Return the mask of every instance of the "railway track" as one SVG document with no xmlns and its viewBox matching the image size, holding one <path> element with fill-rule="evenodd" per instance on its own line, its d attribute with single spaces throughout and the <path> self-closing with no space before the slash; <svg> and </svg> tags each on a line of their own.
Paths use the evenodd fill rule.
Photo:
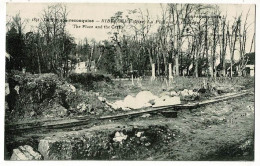
<svg viewBox="0 0 260 166">
<path fill-rule="evenodd" d="M 153 113 L 159 113 L 166 110 L 170 110 L 177 111 L 183 109 L 192 109 L 211 104 L 224 101 L 227 100 L 251 94 L 250 90 L 245 90 L 238 93 L 232 93 L 216 97 L 211 99 L 198 102 L 186 103 L 188 104 L 171 105 L 156 107 L 151 107 L 143 109 L 133 110 L 131 112 L 123 113 L 115 115 L 103 116 L 95 118 L 90 118 L 87 116 L 76 117 L 72 119 L 58 119 L 54 120 L 36 121 L 24 123 L 9 124 L 5 125 L 5 131 L 13 133 L 18 132 L 30 131 L 35 130 L 40 130 L 47 129 L 45 130 L 62 129 L 66 129 L 81 126 L 86 126 L 97 123 L 98 122 L 104 120 L 112 120 L 132 117 L 139 116 L 144 114 Z"/>
</svg>

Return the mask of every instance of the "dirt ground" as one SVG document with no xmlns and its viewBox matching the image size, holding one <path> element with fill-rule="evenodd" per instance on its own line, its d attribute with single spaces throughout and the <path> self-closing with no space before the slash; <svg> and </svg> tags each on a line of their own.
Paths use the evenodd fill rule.
<svg viewBox="0 0 260 166">
<path fill-rule="evenodd" d="M 250 95 L 226 101 L 190 110 L 178 110 L 178 118 L 170 118 L 160 115 L 153 115 L 149 117 L 140 117 L 132 119 L 117 120 L 103 123 L 107 125 L 110 124 L 121 126 L 120 125 L 130 126 L 157 125 L 163 125 L 172 130 L 176 131 L 176 136 L 159 149 L 142 154 L 138 156 L 137 160 L 185 160 L 183 161 L 192 160 L 222 160 L 226 161 L 229 160 L 254 160 L 254 95 Z"/>
<path fill-rule="evenodd" d="M 147 117 L 140 116 L 135 118 L 127 118 L 119 120 L 105 120 L 96 124 L 87 130 L 105 130 L 108 128 L 116 128 L 120 129 L 132 126 L 140 127 L 145 126 L 163 126 L 172 131 L 174 131 L 174 135 L 170 137 L 166 142 L 161 142 L 159 147 L 154 145 L 148 149 L 139 150 L 137 155 L 123 156 L 113 159 L 126 160 L 175 160 L 190 161 L 203 160 L 216 161 L 243 160 L 250 161 L 254 160 L 254 101 L 254 81 L 252 78 L 234 79 L 232 80 L 218 80 L 215 84 L 220 84 L 225 85 L 230 92 L 242 89 L 250 89 L 252 94 L 229 100 L 213 104 L 208 105 L 194 109 L 186 109 L 178 110 L 177 118 L 172 118 L 166 117 L 160 114 L 153 114 Z M 198 88 L 203 84 L 203 80 L 197 79 L 191 79 L 185 78 L 185 80 L 181 79 L 176 79 L 172 86 L 168 86 L 162 81 L 158 81 L 152 84 L 147 81 L 141 81 L 141 85 L 132 86 L 130 80 L 124 81 L 119 81 L 115 83 L 118 88 L 113 91 L 109 88 L 96 90 L 103 96 L 112 101 L 123 98 L 128 94 L 134 95 L 143 90 L 149 90 L 156 94 L 161 93 L 170 89 L 181 90 L 185 88 L 190 89 L 194 89 Z M 42 133 L 42 137 L 46 137 L 54 135 L 61 135 L 67 131 L 59 132 Z M 34 133 L 26 134 L 27 138 L 34 138 Z M 70 129 L 80 131 L 86 129 L 84 127 L 80 128 Z M 211 94 L 202 98 L 209 98 L 215 94 Z M 22 133 L 19 138 L 24 137 Z M 239 88 L 233 88 L 237 86 Z"/>
</svg>

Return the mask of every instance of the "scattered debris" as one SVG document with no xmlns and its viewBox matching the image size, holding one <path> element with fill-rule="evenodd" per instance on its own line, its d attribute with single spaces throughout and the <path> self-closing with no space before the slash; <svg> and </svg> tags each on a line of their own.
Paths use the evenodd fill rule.
<svg viewBox="0 0 260 166">
<path fill-rule="evenodd" d="M 113 103 L 111 103 L 107 102 L 107 104 L 111 106 L 114 109 L 118 109 L 120 108 L 124 110 L 137 109 L 151 107 L 151 106 L 154 107 L 165 106 L 170 105 L 181 104 L 180 97 L 176 96 L 172 97 L 168 95 L 163 95 L 163 96 L 159 98 L 158 96 L 154 95 L 149 91 L 142 91 L 137 94 L 136 97 L 134 97 L 130 95 L 126 96 L 124 100 L 119 100 Z"/>
<path fill-rule="evenodd" d="M 145 132 L 138 132 L 134 135 L 136 135 L 136 137 L 139 137 L 137 138 L 141 137 L 141 135 Z"/>
<path fill-rule="evenodd" d="M 150 114 L 146 113 L 148 114 L 144 114 L 140 117 L 144 118 L 147 118 L 151 116 L 151 114 Z"/>
<path fill-rule="evenodd" d="M 5 83 L 5 95 L 6 97 L 9 93 L 10 95 L 9 83 Z"/>
<path fill-rule="evenodd" d="M 153 107 L 157 107 L 170 105 L 174 105 L 181 104 L 180 97 L 177 96 L 173 97 L 168 96 L 164 96 L 160 98 L 159 97 L 156 101 L 155 99 L 155 105 L 154 103 Z"/>
<path fill-rule="evenodd" d="M 159 97 L 168 96 L 170 96 L 170 92 L 166 91 L 163 89 L 163 92 L 159 94 Z"/>
<path fill-rule="evenodd" d="M 140 136 L 140 141 L 143 142 L 147 140 L 147 137 L 146 136 L 142 136 L 141 138 Z"/>
<path fill-rule="evenodd" d="M 55 103 L 55 104 L 46 107 L 44 112 L 42 112 L 42 115 L 45 117 L 66 117 L 68 114 L 68 110 L 62 106 L 58 104 Z M 36 116 L 37 115 L 36 111 L 38 110 L 32 110 L 30 113 L 30 117 Z"/>
<path fill-rule="evenodd" d="M 158 97 L 152 94 L 151 92 L 147 91 L 141 91 L 135 96 L 137 97 L 130 96 L 132 95 L 127 95 L 124 100 L 119 100 L 113 103 L 111 103 L 107 102 L 107 104 L 111 106 L 112 108 L 117 110 L 118 109 L 120 108 L 124 110 L 137 109 L 148 107 L 150 107 L 153 105 L 150 103 L 148 103 L 152 100 L 154 100 L 158 98 Z"/>
<path fill-rule="evenodd" d="M 145 143 L 145 146 L 150 146 L 151 144 L 152 143 L 149 142 Z"/>
<path fill-rule="evenodd" d="M 18 95 L 19 93 L 20 86 L 16 85 L 14 88 L 16 91 Z"/>
<path fill-rule="evenodd" d="M 174 91 L 171 91 L 170 94 L 170 96 L 175 97 L 173 96 L 178 96 L 178 93 Z"/>
<path fill-rule="evenodd" d="M 102 97 L 99 96 L 98 98 L 101 102 L 105 103 L 106 102 L 106 98 Z"/>
<path fill-rule="evenodd" d="M 184 89 L 183 91 L 179 91 L 178 93 L 180 97 L 181 95 L 182 100 L 196 100 L 199 96 L 200 94 L 198 92 L 194 92 L 193 90 Z"/>
<path fill-rule="evenodd" d="M 154 95 L 149 91 L 143 91 L 139 92 L 136 96 L 136 100 L 139 101 L 141 102 L 139 103 L 148 103 L 150 100 L 154 100 L 158 98 L 158 96 Z"/>
<path fill-rule="evenodd" d="M 45 161 L 46 160 L 68 160 L 72 159 L 72 148 L 71 141 L 68 140 L 64 138 L 60 139 L 54 139 L 47 137 L 39 141 L 38 150 L 43 156 Z"/>
<path fill-rule="evenodd" d="M 121 100 L 117 101 L 113 103 L 107 102 L 105 103 L 110 106 L 114 109 L 117 110 L 121 108 L 121 109 L 126 110 L 128 109 L 126 108 L 123 101 Z"/>
<path fill-rule="evenodd" d="M 120 142 L 122 145 L 122 141 L 127 139 L 128 136 L 123 134 L 123 132 L 118 132 L 118 130 L 115 134 L 115 138 L 114 136 L 113 141 L 118 142 Z"/>
<path fill-rule="evenodd" d="M 9 108 L 8 104 L 5 100 L 5 109 L 8 110 Z"/>
<path fill-rule="evenodd" d="M 72 92 L 76 92 L 76 89 L 73 85 L 69 84 L 70 89 L 71 87 Z"/>
<path fill-rule="evenodd" d="M 77 108 L 78 111 L 82 113 L 82 112 L 86 111 L 87 107 L 85 103 L 82 103 L 78 104 L 76 108 Z"/>
<path fill-rule="evenodd" d="M 23 145 L 25 146 L 20 146 L 16 149 L 13 150 L 13 153 L 10 160 L 42 160 L 42 156 L 38 152 L 34 151 L 32 147 L 28 145 Z"/>
<path fill-rule="evenodd" d="M 238 147 L 242 150 L 246 150 L 246 149 L 251 147 L 253 143 L 252 142 L 253 141 L 249 140 L 246 141 Z"/>
<path fill-rule="evenodd" d="M 136 98 L 132 97 L 134 96 L 128 95 L 127 95 L 124 100 L 123 103 L 125 105 L 127 106 L 125 107 L 134 108 L 135 108 Z"/>
<path fill-rule="evenodd" d="M 125 100 L 119 100 L 113 103 L 111 103 L 107 102 L 107 104 L 116 110 L 121 108 L 123 110 L 139 109 L 143 108 L 152 107 L 157 107 L 164 106 L 181 104 L 181 99 L 184 100 L 194 100 L 198 98 L 200 94 L 198 92 L 194 92 L 193 90 L 184 89 L 183 91 L 178 91 L 180 92 L 173 91 L 169 92 L 165 91 L 160 94 L 159 97 L 153 94 L 149 91 L 142 91 L 137 94 L 136 97 L 130 96 L 132 95 L 128 95 L 123 99 Z M 101 100 L 101 99 L 102 98 L 98 99 Z"/>
</svg>

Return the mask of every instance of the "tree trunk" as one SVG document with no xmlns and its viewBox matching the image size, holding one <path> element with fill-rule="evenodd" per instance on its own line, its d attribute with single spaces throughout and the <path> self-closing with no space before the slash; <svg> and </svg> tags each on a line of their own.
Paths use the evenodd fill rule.
<svg viewBox="0 0 260 166">
<path fill-rule="evenodd" d="M 37 57 L 38 67 L 38 73 L 41 74 L 41 67 L 39 53 Z"/>
<path fill-rule="evenodd" d="M 176 76 L 179 76 L 179 56 L 177 52 L 175 59 L 175 69 L 176 71 L 175 72 Z"/>
<path fill-rule="evenodd" d="M 164 63 L 163 61 L 164 65 L 164 76 L 167 76 L 167 61 L 165 53 L 163 53 L 163 59 Z"/>
<path fill-rule="evenodd" d="M 198 77 L 198 50 L 196 50 L 195 55 L 195 59 L 194 57 L 195 63 L 195 72 L 194 70 L 195 74 L 195 77 Z"/>
<path fill-rule="evenodd" d="M 233 66 L 232 68 L 233 64 L 233 57 L 231 60 L 230 72 L 230 76 L 232 79 L 233 73 Z"/>
<path fill-rule="evenodd" d="M 226 68 L 225 57 L 223 60 L 223 76 L 226 77 Z"/>
</svg>

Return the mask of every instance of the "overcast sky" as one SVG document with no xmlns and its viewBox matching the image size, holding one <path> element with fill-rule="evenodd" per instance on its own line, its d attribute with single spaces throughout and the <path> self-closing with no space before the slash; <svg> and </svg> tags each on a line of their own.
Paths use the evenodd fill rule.
<svg viewBox="0 0 260 166">
<path fill-rule="evenodd" d="M 106 4 L 74 3 L 67 3 L 66 5 L 69 12 L 68 19 L 85 19 L 94 20 L 96 23 L 84 23 L 86 25 L 92 26 L 101 25 L 100 21 L 103 19 L 108 19 L 112 16 L 118 11 L 121 11 L 127 14 L 127 10 L 140 9 L 143 11 L 149 10 L 150 15 L 154 21 L 161 16 L 161 4 L 140 4 L 136 3 L 126 4 Z M 7 20 L 8 20 L 17 13 L 20 12 L 21 19 L 27 19 L 28 21 L 25 31 L 29 31 L 39 24 L 31 19 L 35 18 L 40 18 L 42 13 L 43 9 L 47 7 L 50 3 L 13 3 L 7 3 Z M 243 16 L 242 20 L 244 20 L 246 14 L 250 8 L 248 23 L 252 24 L 249 29 L 248 38 L 247 48 L 247 52 L 249 51 L 252 38 L 254 32 L 255 24 L 255 5 L 240 5 L 236 4 L 234 5 L 228 4 L 223 5 L 219 5 L 222 14 L 227 14 L 227 19 L 231 21 L 243 11 Z M 110 38 L 107 33 L 112 29 L 100 29 L 92 28 L 94 29 L 84 28 L 74 28 L 73 23 L 68 23 L 66 28 L 73 37 L 75 37 L 76 41 L 83 40 L 86 36 L 90 41 L 93 37 L 97 41 L 98 41 Z M 79 25 L 84 24 L 82 23 L 76 23 Z M 101 24 L 104 25 L 112 25 L 110 24 Z"/>
</svg>

